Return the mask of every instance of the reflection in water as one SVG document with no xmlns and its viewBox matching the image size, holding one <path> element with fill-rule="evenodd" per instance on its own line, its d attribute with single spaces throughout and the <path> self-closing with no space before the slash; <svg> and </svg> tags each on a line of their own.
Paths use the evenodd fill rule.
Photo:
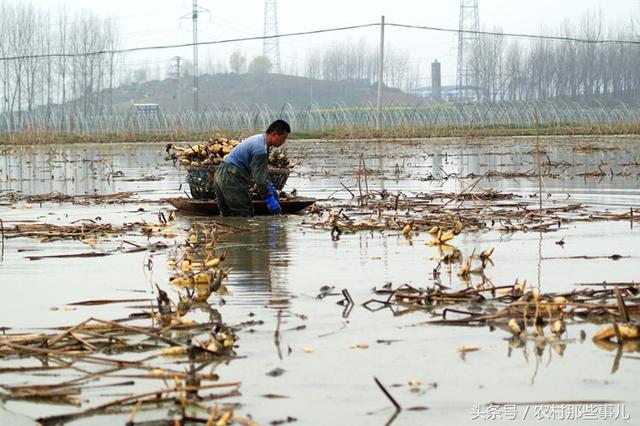
<svg viewBox="0 0 640 426">
<path fill-rule="evenodd" d="M 633 339 L 629 340 L 625 340 L 622 342 L 615 342 L 607 340 L 594 340 L 594 344 L 599 348 L 605 351 L 611 352 L 615 352 L 615 356 L 611 370 L 611 374 L 616 373 L 619 369 L 623 354 L 627 353 L 640 352 L 640 339 Z"/>
<path fill-rule="evenodd" d="M 524 336 L 512 336 L 507 342 L 508 348 L 507 357 L 511 357 L 514 351 L 522 351 L 523 360 L 528 364 L 530 360 L 530 353 L 533 353 L 535 364 L 533 373 L 530 380 L 531 385 L 535 384 L 535 381 L 540 369 L 543 365 L 547 367 L 551 364 L 554 354 L 562 359 L 569 344 L 583 343 L 583 339 L 562 339 L 528 335 Z M 548 357 L 545 364 L 543 356 L 548 347 Z"/>
<path fill-rule="evenodd" d="M 334 144 L 310 141 L 291 141 L 287 149 L 291 158 L 302 160 L 301 164 L 289 179 L 288 188 L 298 188 L 299 195 L 323 198 L 333 193 L 337 198 L 350 198 L 350 194 L 339 184 L 354 188 L 359 157 L 361 152 L 368 167 L 376 171 L 369 176 L 369 185 L 374 189 L 385 189 L 392 193 L 403 192 L 456 191 L 467 185 L 460 178 L 471 175 L 480 176 L 488 171 L 502 173 L 535 171 L 535 140 L 524 138 L 515 143 L 510 139 L 498 139 L 493 145 L 449 140 L 447 144 L 437 140 L 387 141 L 342 141 Z M 27 195 L 57 191 L 71 195 L 128 191 L 148 191 L 154 199 L 182 194 L 185 171 L 164 160 L 163 144 L 91 144 L 87 145 L 61 145 L 7 148 L 0 158 L 0 191 L 20 191 Z M 571 139 L 555 138 L 543 146 L 544 160 L 557 165 L 545 179 L 544 192 L 552 194 L 552 199 L 597 203 L 601 205 L 633 205 L 638 196 L 638 146 L 631 140 L 617 141 L 616 149 L 596 150 L 575 150 L 580 143 Z M 491 188 L 527 196 L 538 192 L 536 178 L 500 179 L 489 177 L 484 179 L 478 189 Z M 582 177 L 577 174 L 598 170 L 599 166 L 608 172 L 600 179 Z M 144 181 L 152 176 L 160 180 Z"/>
<path fill-rule="evenodd" d="M 193 301 L 190 305 L 209 315 L 213 319 L 218 313 L 212 312 L 208 303 L 214 303 L 208 296 L 220 287 L 219 281 L 229 283 L 220 290 L 224 295 L 228 290 L 233 294 L 232 303 L 236 304 L 285 308 L 289 305 L 290 295 L 284 278 L 288 263 L 287 235 L 284 229 L 284 222 L 275 217 L 255 218 L 225 218 L 219 222 L 210 223 L 212 219 L 178 214 L 178 227 L 189 230 L 189 241 L 203 238 L 212 244 L 200 244 L 201 252 L 194 251 L 193 244 L 188 244 L 184 250 L 177 254 L 174 268 L 178 268 L 185 259 L 194 265 L 205 265 L 210 262 L 219 262 L 217 269 L 204 269 L 205 273 L 212 272 L 209 284 L 201 292 L 197 284 L 192 290 L 187 289 L 188 300 Z M 177 278 L 171 282 L 182 286 L 183 278 Z M 220 271 L 225 272 L 218 277 Z M 232 273 L 227 276 L 228 270 Z M 194 274 L 200 270 L 195 269 Z"/>
<path fill-rule="evenodd" d="M 459 179 L 471 175 L 480 176 L 489 171 L 501 173 L 534 173 L 532 178 L 509 179 L 489 177 L 483 180 L 479 188 L 491 188 L 528 196 L 538 191 L 535 175 L 535 139 L 522 138 L 515 143 L 510 139 L 498 139 L 494 144 L 463 143 L 452 142 L 444 145 L 441 141 L 393 141 L 393 149 L 389 149 L 389 142 L 369 141 L 342 141 L 334 145 L 323 142 L 303 141 L 288 147 L 290 157 L 303 159 L 302 165 L 298 171 L 305 184 L 301 194 L 322 198 L 334 192 L 343 183 L 350 188 L 354 188 L 359 154 L 363 153 L 367 166 L 372 167 L 375 163 L 376 173 L 369 177 L 369 183 L 377 187 L 383 187 L 390 192 L 456 191 L 464 187 L 466 183 Z M 597 202 L 602 205 L 633 205 L 632 201 L 638 196 L 638 165 L 629 160 L 639 158 L 637 145 L 631 140 L 619 141 L 618 149 L 587 151 L 576 150 L 577 146 L 588 141 L 556 138 L 542 148 L 545 152 L 543 162 L 548 161 L 561 165 L 551 170 L 551 176 L 545 176 L 544 193 L 551 193 L 553 198 L 575 202 Z M 601 180 L 579 176 L 579 174 L 596 170 L 604 163 L 614 173 Z M 295 186 L 301 181 L 294 176 L 290 185 Z M 340 191 L 336 195 L 343 197 L 350 197 L 346 191 Z M 432 180 L 432 176 L 449 178 Z M 403 173 L 397 173 L 400 165 Z"/>
<path fill-rule="evenodd" d="M 542 264 L 542 249 L 543 233 L 539 231 L 538 248 L 537 273 L 537 290 L 541 292 L 541 286 Z"/>
<path fill-rule="evenodd" d="M 18 191 L 25 195 L 42 194 L 56 191 L 69 195 L 79 195 L 97 193 L 102 194 L 125 191 L 171 190 L 175 196 L 184 173 L 163 160 L 162 150 L 159 145 L 145 144 L 128 145 L 120 144 L 66 145 L 23 147 L 12 149 L 0 157 L 0 191 Z M 157 182 L 164 177 L 171 177 L 168 185 Z M 157 177 L 155 181 L 143 179 L 153 175 Z M 169 194 L 158 194 L 164 196 Z"/>
<path fill-rule="evenodd" d="M 432 167 L 431 176 L 435 179 L 443 179 L 442 160 L 442 151 L 440 147 L 433 148 L 432 163 Z"/>
<path fill-rule="evenodd" d="M 228 289 L 233 294 L 233 298 L 229 298 L 230 303 L 243 305 L 285 308 L 289 306 L 291 295 L 287 288 L 286 271 L 289 262 L 288 255 L 287 233 L 285 229 L 286 222 L 279 218 L 269 217 L 257 217 L 248 220 L 239 218 L 215 218 L 222 224 L 229 225 L 237 228 L 236 232 L 226 233 L 219 236 L 217 249 L 227 251 L 227 257 L 224 263 L 233 269 L 229 277 Z M 199 219 L 192 216 L 179 216 L 182 221 L 187 223 Z"/>
<path fill-rule="evenodd" d="M 509 358 L 517 351 L 522 351 L 523 360 L 528 364 L 530 360 L 530 355 L 532 352 L 535 359 L 535 365 L 533 374 L 531 378 L 531 384 L 533 385 L 541 367 L 549 367 L 552 361 L 554 356 L 564 357 L 567 349 L 576 344 L 583 344 L 585 341 L 585 336 L 582 332 L 579 338 L 573 339 L 559 339 L 540 336 L 527 335 L 525 336 L 513 336 L 507 340 L 507 357 Z M 595 346 L 607 352 L 616 353 L 612 363 L 611 374 L 615 373 L 619 370 L 621 361 L 624 354 L 640 352 L 640 340 L 634 339 L 619 343 L 607 340 L 593 340 Z M 544 352 L 548 350 L 548 356 L 546 362 L 543 359 Z"/>
</svg>

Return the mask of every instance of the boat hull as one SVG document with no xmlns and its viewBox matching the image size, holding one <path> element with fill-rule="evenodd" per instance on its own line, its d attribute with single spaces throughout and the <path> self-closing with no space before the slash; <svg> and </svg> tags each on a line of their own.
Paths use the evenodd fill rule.
<svg viewBox="0 0 640 426">
<path fill-rule="evenodd" d="M 179 210 L 188 213 L 202 215 L 220 215 L 218 204 L 215 200 L 200 200 L 181 197 L 168 199 L 166 201 Z M 290 214 L 299 212 L 314 204 L 317 199 L 311 198 L 298 197 L 293 199 L 285 200 L 280 200 L 280 205 L 284 214 Z M 252 202 L 255 215 L 268 215 L 270 214 L 264 201 L 258 200 Z"/>
</svg>

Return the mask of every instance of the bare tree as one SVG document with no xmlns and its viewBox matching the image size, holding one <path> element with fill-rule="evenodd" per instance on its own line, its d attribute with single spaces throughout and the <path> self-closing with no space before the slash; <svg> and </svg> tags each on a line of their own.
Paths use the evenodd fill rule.
<svg viewBox="0 0 640 426">
<path fill-rule="evenodd" d="M 234 51 L 231 55 L 229 59 L 229 63 L 230 65 L 231 71 L 237 74 L 244 72 L 246 65 L 246 57 L 238 51 Z"/>
<path fill-rule="evenodd" d="M 602 16 L 597 13 L 583 15 L 577 27 L 565 21 L 557 32 L 568 40 L 556 40 L 511 41 L 505 49 L 503 37 L 490 35 L 481 36 L 471 56 L 474 83 L 479 89 L 479 99 L 484 101 L 545 99 L 558 97 L 585 98 L 617 96 L 634 96 L 640 86 L 640 50 L 636 46 L 623 43 L 600 43 L 605 32 Z M 608 39 L 633 40 L 637 38 L 636 23 L 632 21 L 624 27 L 609 27 L 605 34 Z M 569 40 L 574 38 L 582 39 L 586 41 Z"/>
</svg>

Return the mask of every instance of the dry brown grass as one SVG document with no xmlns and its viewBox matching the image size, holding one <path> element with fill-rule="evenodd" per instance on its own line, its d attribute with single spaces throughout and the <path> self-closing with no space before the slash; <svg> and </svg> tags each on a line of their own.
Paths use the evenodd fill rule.
<svg viewBox="0 0 640 426">
<path fill-rule="evenodd" d="M 253 132 L 248 130 L 240 131 L 222 131 L 218 129 L 202 132 L 196 132 L 178 128 L 164 132 L 147 133 L 130 131 L 116 132 L 108 132 L 88 134 L 25 131 L 21 133 L 0 135 L 0 144 L 9 145 L 31 145 L 69 143 L 103 143 L 126 142 L 176 142 L 203 141 L 216 134 L 223 133 L 230 135 L 247 135 Z M 367 128 L 341 127 L 324 131 L 308 131 L 294 132 L 290 139 L 380 139 L 413 138 L 527 136 L 535 136 L 537 131 L 535 127 L 515 128 L 500 126 L 481 128 L 469 128 L 439 127 L 421 128 L 409 126 L 399 126 L 394 128 L 379 130 Z M 580 125 L 557 125 L 538 128 L 538 134 L 543 135 L 619 135 L 640 134 L 640 123 L 629 124 L 584 126 Z"/>
</svg>

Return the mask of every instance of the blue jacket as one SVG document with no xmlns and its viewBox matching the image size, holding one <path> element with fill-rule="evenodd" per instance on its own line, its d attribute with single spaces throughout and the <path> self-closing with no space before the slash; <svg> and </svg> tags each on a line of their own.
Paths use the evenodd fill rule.
<svg viewBox="0 0 640 426">
<path fill-rule="evenodd" d="M 234 148 L 226 157 L 224 161 L 237 167 L 253 179 L 258 186 L 259 191 L 263 197 L 267 195 L 271 192 L 266 185 L 270 183 L 268 171 L 268 152 L 266 142 L 265 134 L 257 134 L 244 140 Z"/>
</svg>

